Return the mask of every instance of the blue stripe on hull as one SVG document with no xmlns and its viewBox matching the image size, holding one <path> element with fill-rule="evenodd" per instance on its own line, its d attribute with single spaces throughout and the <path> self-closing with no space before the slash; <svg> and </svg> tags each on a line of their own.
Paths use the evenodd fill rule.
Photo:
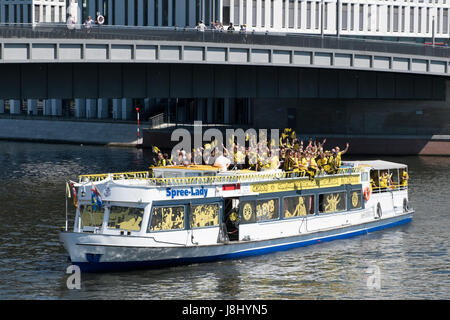
<svg viewBox="0 0 450 320">
<path fill-rule="evenodd" d="M 149 261 L 112 262 L 73 262 L 73 264 L 78 265 L 83 272 L 123 271 L 132 269 L 157 268 L 178 265 L 208 262 L 245 257 L 260 255 L 286 250 L 339 239 L 343 239 L 365 234 L 391 227 L 399 226 L 411 222 L 413 217 L 407 216 L 406 218 L 396 221 L 364 229 L 360 229 L 350 232 L 316 238 L 312 240 L 303 240 L 296 242 L 285 244 L 281 244 L 263 248 L 259 248 L 227 254 L 213 256 L 185 258 L 161 260 Z"/>
</svg>

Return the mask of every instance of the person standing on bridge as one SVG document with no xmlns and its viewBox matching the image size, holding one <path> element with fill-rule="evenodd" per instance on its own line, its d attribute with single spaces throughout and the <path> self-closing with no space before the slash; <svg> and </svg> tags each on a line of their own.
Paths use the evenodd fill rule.
<svg viewBox="0 0 450 320">
<path fill-rule="evenodd" d="M 66 22 L 68 30 L 71 32 L 74 30 L 75 26 L 75 21 L 70 13 L 69 15 Z"/>
<path fill-rule="evenodd" d="M 88 18 L 86 22 L 84 24 L 87 30 L 87 33 L 90 33 L 92 28 L 92 25 L 96 23 L 97 22 L 90 17 L 92 16 L 88 16 Z"/>
</svg>

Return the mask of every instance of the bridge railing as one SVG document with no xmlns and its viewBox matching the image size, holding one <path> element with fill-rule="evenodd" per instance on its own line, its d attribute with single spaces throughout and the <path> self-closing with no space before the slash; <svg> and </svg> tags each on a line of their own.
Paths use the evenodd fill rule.
<svg viewBox="0 0 450 320">
<path fill-rule="evenodd" d="M 448 46 L 432 46 L 418 43 L 365 39 L 348 36 L 325 35 L 324 37 L 317 35 L 280 32 L 256 32 L 250 31 L 244 32 L 236 31 L 232 32 L 207 29 L 203 32 L 198 31 L 194 28 L 188 27 L 176 27 L 124 26 L 94 25 L 90 30 L 81 25 L 76 25 L 74 29 L 69 30 L 65 23 L 47 23 L 45 24 L 0 24 L 0 38 L 27 38 L 50 39 L 94 39 L 170 41 L 211 42 L 215 43 L 286 46 L 338 49 L 344 50 L 385 52 L 412 55 L 448 57 L 450 50 Z"/>
</svg>

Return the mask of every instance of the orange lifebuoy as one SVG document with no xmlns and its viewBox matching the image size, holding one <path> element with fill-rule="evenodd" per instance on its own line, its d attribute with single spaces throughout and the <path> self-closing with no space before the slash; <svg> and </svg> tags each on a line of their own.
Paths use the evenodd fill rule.
<svg viewBox="0 0 450 320">
<path fill-rule="evenodd" d="M 366 187 L 364 191 L 364 198 L 367 202 L 370 199 L 371 191 L 370 187 Z"/>
</svg>

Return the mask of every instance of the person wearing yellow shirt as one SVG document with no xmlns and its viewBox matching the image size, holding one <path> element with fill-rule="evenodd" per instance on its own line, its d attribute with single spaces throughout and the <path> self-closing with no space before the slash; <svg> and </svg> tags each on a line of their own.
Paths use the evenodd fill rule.
<svg viewBox="0 0 450 320">
<path fill-rule="evenodd" d="M 313 156 L 311 155 L 309 155 L 306 159 L 308 164 L 307 171 L 308 176 L 309 174 L 309 179 L 312 180 L 314 180 L 314 178 L 317 174 L 319 170 L 316 162 Z"/>
<path fill-rule="evenodd" d="M 294 170 L 295 161 L 294 158 L 294 154 L 293 150 L 289 150 L 285 159 L 284 165 L 284 169 L 286 172 L 290 172 Z"/>
<path fill-rule="evenodd" d="M 347 152 L 349 147 L 349 143 L 347 141 L 346 146 L 346 148 L 344 150 L 340 151 L 340 149 L 337 145 L 335 148 L 335 159 L 336 159 L 335 163 L 336 171 L 341 165 L 341 159 L 342 155 L 346 153 Z"/>
<path fill-rule="evenodd" d="M 383 172 L 382 176 L 380 178 L 380 189 L 386 189 L 388 187 L 388 183 L 389 179 L 388 178 L 388 174 L 387 172 Z"/>
<path fill-rule="evenodd" d="M 402 171 L 400 175 L 400 184 L 402 187 L 406 187 L 408 184 L 409 175 L 408 174 L 406 170 L 404 169 L 402 169 Z"/>
<path fill-rule="evenodd" d="M 323 152 L 321 152 L 318 159 L 317 160 L 317 165 L 320 171 L 320 174 L 323 174 L 325 171 L 325 167 L 326 167 L 328 163 L 328 159 L 327 158 Z"/>
</svg>

